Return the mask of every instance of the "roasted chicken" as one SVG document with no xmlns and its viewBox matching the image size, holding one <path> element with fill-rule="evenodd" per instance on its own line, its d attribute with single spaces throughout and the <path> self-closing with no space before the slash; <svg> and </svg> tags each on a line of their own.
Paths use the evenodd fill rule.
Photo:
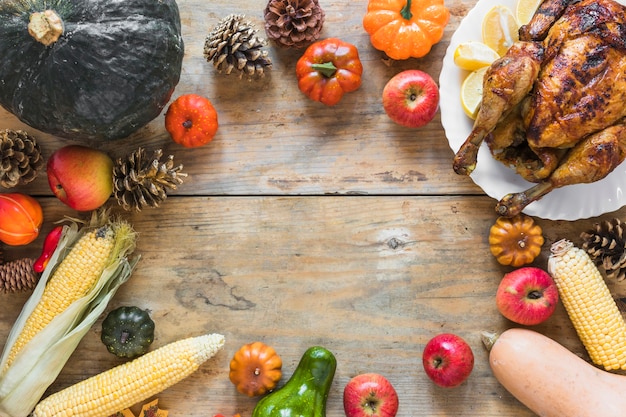
<svg viewBox="0 0 626 417">
<path fill-rule="evenodd" d="M 486 72 L 483 83 L 483 98 L 472 131 L 455 156 L 453 166 L 457 174 L 468 175 L 474 170 L 479 147 L 485 141 L 495 159 L 513 168 L 522 178 L 538 184 L 525 192 L 506 196 L 497 205 L 498 214 L 512 216 L 553 189 L 572 184 L 594 182 L 603 178 L 616 168 L 626 157 L 626 104 L 626 7 L 612 0 L 544 0 L 530 22 L 519 30 L 520 38 L 503 57 L 494 62 Z"/>
</svg>

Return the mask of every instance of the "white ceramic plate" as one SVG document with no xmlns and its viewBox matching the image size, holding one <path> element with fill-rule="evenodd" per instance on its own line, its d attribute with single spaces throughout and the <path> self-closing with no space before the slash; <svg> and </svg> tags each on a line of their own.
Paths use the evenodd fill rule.
<svg viewBox="0 0 626 417">
<path fill-rule="evenodd" d="M 453 55 L 456 48 L 460 43 L 471 40 L 482 41 L 481 28 L 482 20 L 486 13 L 495 5 L 505 5 L 515 10 L 516 0 L 479 0 L 476 5 L 462 21 L 459 27 L 452 37 L 444 58 L 439 80 L 441 100 L 440 106 L 442 124 L 451 149 L 456 153 L 471 131 L 473 121 L 466 116 L 460 104 L 460 90 L 463 79 L 467 76 L 468 72 L 459 68 L 454 64 Z M 576 184 L 553 190 L 541 199 L 528 205 L 523 212 L 529 215 L 554 220 L 572 220 L 589 218 L 619 209 L 626 204 L 626 163 L 623 163 L 604 179 L 591 184 Z M 472 180 L 490 197 L 499 200 L 508 193 L 523 191 L 533 185 L 520 177 L 512 170 L 492 158 L 488 148 L 484 143 L 479 152 L 476 168 L 471 175 Z"/>
</svg>

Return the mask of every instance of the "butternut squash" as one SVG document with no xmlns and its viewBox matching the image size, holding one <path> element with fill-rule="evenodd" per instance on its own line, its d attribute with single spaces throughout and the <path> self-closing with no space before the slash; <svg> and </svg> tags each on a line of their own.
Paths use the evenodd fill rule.
<svg viewBox="0 0 626 417">
<path fill-rule="evenodd" d="M 597 368 L 576 355 L 557 342 L 535 331 L 522 328 L 513 328 L 505 331 L 497 337 L 492 334 L 483 334 L 483 341 L 489 350 L 489 362 L 495 378 L 516 398 L 540 417 L 623 417 L 626 413 L 626 375 L 614 374 Z"/>
</svg>

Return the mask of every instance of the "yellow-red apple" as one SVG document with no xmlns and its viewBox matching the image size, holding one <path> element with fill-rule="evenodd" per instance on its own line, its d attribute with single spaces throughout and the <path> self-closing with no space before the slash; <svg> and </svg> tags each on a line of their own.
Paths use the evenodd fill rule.
<svg viewBox="0 0 626 417">
<path fill-rule="evenodd" d="M 78 211 L 88 211 L 96 209 L 103 205 L 111 195 L 113 190 L 113 161 L 106 152 L 81 145 L 67 145 L 55 151 L 47 161 L 47 175 L 50 188 L 57 198 L 70 207 Z"/>
<path fill-rule="evenodd" d="M 395 417 L 399 406 L 399 401 L 397 393 L 394 387 L 384 376 L 374 373 L 365 373 L 353 377 L 347 384 L 344 389 L 343 400 L 345 413 L 347 417 Z"/>
<path fill-rule="evenodd" d="M 545 271 L 536 267 L 522 267 L 504 275 L 496 292 L 496 304 L 498 309 L 505 318 L 522 325 L 534 325 L 542 323 L 550 317 L 554 312 L 559 299 L 558 289 L 552 277 Z"/>
<path fill-rule="evenodd" d="M 441 387 L 448 388 L 454 387 L 459 385 L 467 379 L 473 370 L 474 362 L 474 356 L 471 347 L 460 336 L 450 333 L 442 333 L 435 336 L 428 341 L 424 349 L 422 359 L 424 369 L 428 377 L 437 385 Z"/>
<path fill-rule="evenodd" d="M 427 124 L 434 118 L 439 106 L 439 90 L 437 85 L 433 79 L 429 74 L 419 70 L 406 70 L 399 73 L 390 79 L 383 89 L 382 98 L 383 107 L 389 118 L 398 124 L 406 127 L 415 128 L 421 127 Z"/>
</svg>

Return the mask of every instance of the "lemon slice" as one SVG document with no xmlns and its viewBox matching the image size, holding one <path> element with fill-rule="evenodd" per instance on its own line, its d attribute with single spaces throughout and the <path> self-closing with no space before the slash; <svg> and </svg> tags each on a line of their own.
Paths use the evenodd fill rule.
<svg viewBox="0 0 626 417">
<path fill-rule="evenodd" d="M 517 22 L 520 26 L 529 23 L 532 17 L 535 13 L 539 6 L 542 0 L 518 0 L 516 7 L 515 14 Z"/>
<path fill-rule="evenodd" d="M 519 39 L 518 33 L 519 29 L 519 25 L 513 12 L 510 8 L 502 5 L 497 5 L 490 9 L 483 19 L 482 26 L 482 32 L 483 42 L 488 46 L 495 50 L 500 56 L 504 55 L 511 45 Z"/>
<path fill-rule="evenodd" d="M 470 118 L 475 119 L 479 109 L 482 98 L 483 82 L 484 75 L 488 68 L 489 67 L 483 67 L 470 73 L 463 82 L 461 88 L 461 102 L 463 110 Z"/>
<path fill-rule="evenodd" d="M 454 63 L 459 67 L 463 69 L 473 71 L 489 65 L 499 57 L 497 52 L 482 42 L 474 41 L 468 41 L 458 45 L 454 52 Z"/>
</svg>

